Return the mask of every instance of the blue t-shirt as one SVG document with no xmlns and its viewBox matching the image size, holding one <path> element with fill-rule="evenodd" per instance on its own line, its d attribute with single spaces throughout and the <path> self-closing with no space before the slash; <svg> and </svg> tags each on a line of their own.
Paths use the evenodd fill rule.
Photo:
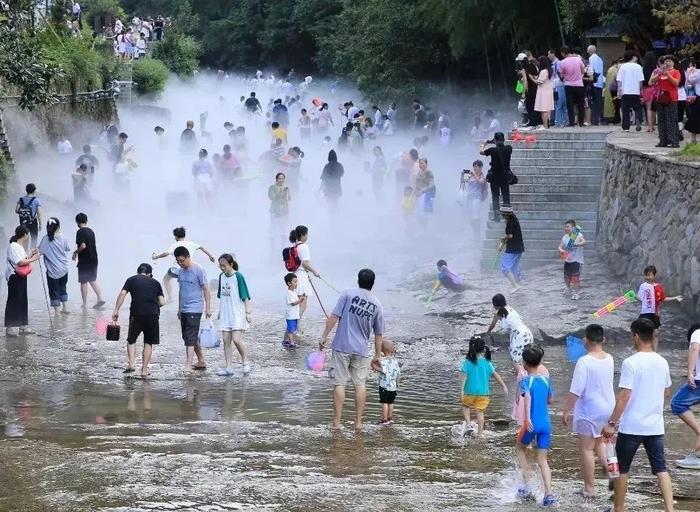
<svg viewBox="0 0 700 512">
<path fill-rule="evenodd" d="M 18 205 L 22 204 L 25 206 L 29 206 L 31 213 L 33 219 L 37 217 L 38 207 L 42 206 L 41 202 L 39 198 L 35 196 L 25 195 L 18 201 Z"/>
<path fill-rule="evenodd" d="M 490 396 L 490 391 L 489 384 L 491 376 L 495 371 L 495 367 L 490 361 L 483 357 L 477 357 L 476 364 L 467 359 L 462 362 L 461 368 L 461 372 L 466 374 L 467 378 L 463 390 L 463 394 L 469 396 Z"/>
<path fill-rule="evenodd" d="M 179 293 L 179 311 L 182 313 L 203 313 L 204 309 L 204 301 L 203 288 L 207 283 L 206 275 L 202 267 L 195 263 L 189 269 L 181 268 L 178 275 Z"/>
<path fill-rule="evenodd" d="M 550 379 L 544 376 L 527 376 L 520 381 L 519 387 L 519 391 L 522 397 L 529 393 L 531 399 L 530 416 L 534 431 L 541 431 L 551 429 L 551 424 L 549 416 L 548 405 L 549 398 L 553 395 Z"/>
<path fill-rule="evenodd" d="M 373 330 L 375 335 L 383 335 L 384 325 L 382 306 L 374 295 L 368 290 L 358 288 L 343 291 L 332 313 L 339 318 L 338 326 L 332 344 L 332 349 L 339 352 L 355 354 L 365 357 L 369 356 L 369 339 Z"/>
</svg>

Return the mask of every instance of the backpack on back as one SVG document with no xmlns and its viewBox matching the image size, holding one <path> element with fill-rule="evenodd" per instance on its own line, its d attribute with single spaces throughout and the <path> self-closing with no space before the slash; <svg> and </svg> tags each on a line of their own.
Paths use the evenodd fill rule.
<svg viewBox="0 0 700 512">
<path fill-rule="evenodd" d="M 294 246 L 287 247 L 283 249 L 282 254 L 286 269 L 290 272 L 294 272 L 298 270 L 301 265 L 301 261 L 298 255 L 297 246 L 293 245 Z"/>
<path fill-rule="evenodd" d="M 32 197 L 26 204 L 22 198 L 19 199 L 19 207 L 17 212 L 19 217 L 19 224 L 24 226 L 28 226 L 32 224 L 36 219 L 32 209 L 32 205 L 36 198 Z"/>
</svg>

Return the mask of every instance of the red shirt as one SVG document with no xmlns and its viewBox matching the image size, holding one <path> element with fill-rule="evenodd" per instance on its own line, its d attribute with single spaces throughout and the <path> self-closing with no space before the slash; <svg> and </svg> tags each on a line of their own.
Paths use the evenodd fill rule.
<svg viewBox="0 0 700 512">
<path fill-rule="evenodd" d="M 666 77 L 659 73 L 657 77 L 658 79 L 657 84 L 661 90 L 667 91 L 671 99 L 671 101 L 676 102 L 678 101 L 678 85 L 673 85 Z M 680 73 L 677 69 L 673 69 L 665 73 L 669 76 L 673 78 L 677 81 L 679 81 L 681 77 Z"/>
</svg>

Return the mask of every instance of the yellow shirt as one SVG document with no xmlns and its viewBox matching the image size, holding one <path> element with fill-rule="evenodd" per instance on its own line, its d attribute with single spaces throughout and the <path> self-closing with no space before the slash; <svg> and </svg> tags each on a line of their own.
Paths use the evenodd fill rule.
<svg viewBox="0 0 700 512">
<path fill-rule="evenodd" d="M 402 203 L 402 207 L 404 211 L 404 213 L 409 214 L 414 213 L 416 204 L 415 197 L 413 196 L 405 196 Z"/>
<path fill-rule="evenodd" d="M 288 145 L 287 135 L 287 131 L 284 129 L 280 127 L 281 128 L 273 129 L 272 132 L 273 138 L 273 142 L 278 139 L 281 139 L 284 145 Z"/>
</svg>

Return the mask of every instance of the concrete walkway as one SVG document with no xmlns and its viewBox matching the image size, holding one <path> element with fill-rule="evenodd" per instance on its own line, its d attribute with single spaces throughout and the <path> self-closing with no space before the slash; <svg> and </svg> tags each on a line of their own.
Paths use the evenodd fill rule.
<svg viewBox="0 0 700 512">
<path fill-rule="evenodd" d="M 648 133 L 644 127 L 642 132 L 629 131 L 631 132 L 624 132 L 618 127 L 614 127 L 614 131 L 611 132 L 607 139 L 608 144 L 617 146 L 630 151 L 664 161 L 680 162 L 689 166 L 700 168 L 700 161 L 691 161 L 681 160 L 671 155 L 677 152 L 690 141 L 690 136 L 686 131 L 684 134 L 685 140 L 681 142 L 681 148 L 658 148 L 654 146 L 658 143 L 658 132 Z"/>
</svg>

